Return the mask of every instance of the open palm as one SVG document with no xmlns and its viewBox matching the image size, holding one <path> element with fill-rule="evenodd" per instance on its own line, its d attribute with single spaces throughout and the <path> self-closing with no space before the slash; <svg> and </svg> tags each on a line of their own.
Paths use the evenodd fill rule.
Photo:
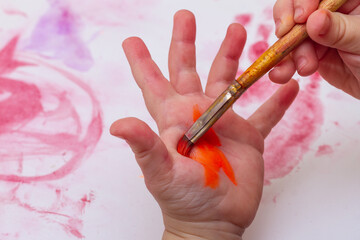
<svg viewBox="0 0 360 240">
<path fill-rule="evenodd" d="M 116 121 L 111 128 L 112 134 L 126 140 L 132 149 L 144 175 L 147 187 L 158 202 L 163 212 L 166 231 L 179 235 L 196 233 L 198 237 L 219 231 L 225 234 L 241 236 L 242 232 L 252 221 L 258 208 L 263 186 L 263 159 L 264 139 L 281 118 L 296 96 L 299 84 L 293 80 L 283 86 L 248 119 L 244 119 L 230 109 L 224 115 L 213 127 L 222 142 L 221 150 L 232 165 L 238 185 L 236 186 L 220 171 L 220 185 L 215 189 L 204 186 L 204 170 L 201 164 L 178 153 L 176 147 L 179 140 L 192 123 L 193 106 L 197 103 L 203 112 L 233 80 L 237 71 L 239 58 L 247 36 L 244 29 L 240 24 L 231 24 L 211 68 L 205 92 L 202 89 L 195 65 L 195 19 L 192 13 L 182 10 L 175 14 L 172 40 L 169 55 L 169 65 L 170 81 L 164 78 L 141 39 L 133 37 L 124 41 L 123 46 L 135 79 L 142 92 L 148 109 L 157 124 L 160 137 L 143 122 L 134 118 L 127 118 Z"/>
</svg>

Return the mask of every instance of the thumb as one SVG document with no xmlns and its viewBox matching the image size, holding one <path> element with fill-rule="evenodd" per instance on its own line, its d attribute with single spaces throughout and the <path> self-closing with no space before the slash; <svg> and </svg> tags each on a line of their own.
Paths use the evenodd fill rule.
<svg viewBox="0 0 360 240">
<path fill-rule="evenodd" d="M 110 128 L 110 133 L 115 136 L 124 139 L 128 143 L 135 155 L 135 157 L 142 171 L 146 181 L 156 182 L 157 180 L 162 181 L 166 174 L 171 173 L 172 163 L 169 153 L 165 145 L 157 134 L 151 130 L 151 128 L 144 122 L 136 118 L 125 118 L 114 122 Z"/>
<path fill-rule="evenodd" d="M 360 54 L 360 33 L 359 29 L 360 23 L 360 16 L 356 15 L 347 15 L 337 12 L 331 12 L 327 10 L 322 9 L 316 11 L 309 16 L 307 23 L 307 30 L 309 35 L 311 39 L 318 43 L 329 47 L 334 48 L 347 52 L 355 54 Z"/>
</svg>

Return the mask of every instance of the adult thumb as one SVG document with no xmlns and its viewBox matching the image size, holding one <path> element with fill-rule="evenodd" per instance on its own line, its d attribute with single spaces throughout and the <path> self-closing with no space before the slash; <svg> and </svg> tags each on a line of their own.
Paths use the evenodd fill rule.
<svg viewBox="0 0 360 240">
<path fill-rule="evenodd" d="M 356 54 L 360 54 L 360 16 L 356 15 L 347 15 L 337 12 L 331 12 L 327 10 L 322 9 L 316 11 L 309 16 L 307 23 L 307 30 L 309 35 L 311 39 L 320 44 L 329 47 L 338 49 L 345 52 Z"/>
</svg>

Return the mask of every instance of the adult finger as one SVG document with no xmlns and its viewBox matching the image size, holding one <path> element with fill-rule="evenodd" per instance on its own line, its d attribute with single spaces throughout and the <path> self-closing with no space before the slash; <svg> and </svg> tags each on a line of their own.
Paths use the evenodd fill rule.
<svg viewBox="0 0 360 240">
<path fill-rule="evenodd" d="M 199 77 L 196 71 L 195 42 L 196 28 L 194 15 L 190 12 L 186 10 L 180 10 L 175 14 L 174 19 L 173 31 L 169 54 L 169 67 L 170 81 L 174 88 L 178 93 L 183 94 L 194 92 L 201 92 L 202 89 Z"/>
<path fill-rule="evenodd" d="M 168 81 L 162 74 L 158 67 L 152 59 L 148 50 L 143 42 L 140 38 L 134 37 L 126 39 L 123 43 L 123 48 L 131 68 L 135 81 L 142 91 L 144 98 L 145 102 L 150 113 L 155 120 L 158 115 L 162 104 L 166 98 L 175 93 L 171 85 Z"/>
<path fill-rule="evenodd" d="M 263 136 L 265 138 L 269 134 L 271 130 L 281 119 L 295 98 L 299 90 L 299 85 L 295 80 L 291 80 L 286 84 L 282 86 L 277 90 L 273 96 L 269 98 L 266 102 L 257 109 L 256 112 L 249 117 L 248 120 Z"/>
<path fill-rule="evenodd" d="M 351 54 L 344 52 L 339 51 L 335 49 L 329 49 L 323 57 L 319 63 L 319 72 L 323 78 L 327 81 L 332 85 L 340 89 L 356 98 L 360 99 L 360 81 L 356 78 L 354 74 L 357 70 L 359 65 L 359 61 L 356 55 Z M 344 65 L 343 60 L 345 57 L 347 60 L 347 65 Z"/>
<path fill-rule="evenodd" d="M 353 15 L 358 14 L 359 14 L 360 0 L 349 0 L 341 6 L 337 11 L 343 13 L 348 14 L 348 13 Z"/>
<path fill-rule="evenodd" d="M 360 54 L 360 32 L 358 29 L 360 22 L 360 16 L 356 15 L 347 15 L 340 13 L 336 12 L 332 12 L 321 9 L 323 10 L 318 10 L 311 15 L 310 16 L 307 22 L 307 30 L 311 39 L 318 43 L 329 47 L 334 48 L 347 52 L 355 54 Z"/>
<path fill-rule="evenodd" d="M 314 45 L 314 44 L 311 40 L 307 40 L 294 51 L 293 50 L 292 56 L 293 60 L 294 60 L 297 71 L 301 76 L 307 76 L 312 74 L 317 70 L 318 66 L 318 57 L 315 50 Z"/>
<path fill-rule="evenodd" d="M 296 70 L 295 65 L 291 57 L 289 56 L 288 56 L 284 59 L 272 69 L 269 73 L 269 77 L 273 82 L 283 84 L 289 81 L 294 74 Z"/>
<path fill-rule="evenodd" d="M 310 15 L 313 12 L 318 8 L 319 4 L 319 0 L 294 0 L 294 21 L 297 23 L 304 23 Z"/>
<path fill-rule="evenodd" d="M 293 0 L 277 0 L 274 6 L 273 11 L 273 16 L 275 23 L 276 28 L 275 31 L 277 37 L 280 37 L 287 33 L 294 25 L 295 24 L 294 19 L 294 4 Z"/>
<path fill-rule="evenodd" d="M 230 82 L 234 81 L 236 73 L 238 69 L 238 64 L 239 58 L 242 52 L 246 39 L 246 32 L 243 26 L 239 24 L 235 23 L 229 26 L 224 40 L 215 58 L 211 67 L 205 91 L 205 94 L 211 97 L 217 97 L 228 86 Z"/>
<path fill-rule="evenodd" d="M 110 133 L 115 136 L 125 140 L 129 145 L 134 153 L 137 161 L 143 173 L 144 177 L 147 182 L 151 181 L 153 183 L 157 181 L 161 181 L 171 178 L 171 171 L 173 164 L 167 149 L 162 141 L 156 133 L 152 131 L 148 125 L 140 120 L 135 118 L 124 118 L 126 119 L 121 119 L 113 123 L 110 129 Z"/>
</svg>

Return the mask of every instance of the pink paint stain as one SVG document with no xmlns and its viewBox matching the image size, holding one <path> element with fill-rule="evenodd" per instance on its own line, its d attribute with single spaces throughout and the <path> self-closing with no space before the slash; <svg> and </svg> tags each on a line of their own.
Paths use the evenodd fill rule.
<svg viewBox="0 0 360 240">
<path fill-rule="evenodd" d="M 80 22 L 79 17 L 74 14 L 69 8 L 59 1 L 53 1 L 48 11 L 41 17 L 34 30 L 31 36 L 29 45 L 26 49 L 32 50 L 45 56 L 61 60 L 68 66 L 74 69 L 82 71 L 87 71 L 93 66 L 94 62 L 90 51 L 80 36 Z"/>
<path fill-rule="evenodd" d="M 27 14 L 23 12 L 16 9 L 5 9 L 3 10 L 5 14 L 10 15 L 20 16 L 26 18 L 27 18 Z"/>
<path fill-rule="evenodd" d="M 320 99 L 320 83 L 321 79 L 319 74 L 314 74 L 308 79 L 304 83 L 296 99 L 283 118 L 279 123 L 272 131 L 265 141 L 265 148 L 264 159 L 265 173 L 264 180 L 265 184 L 270 184 L 271 180 L 283 177 L 290 173 L 299 163 L 305 154 L 310 150 L 310 146 L 319 135 L 323 120 L 323 108 Z M 255 104 L 260 104 L 267 100 L 278 87 L 269 80 L 267 76 L 265 76 L 253 85 L 247 91 L 239 100 L 236 104 L 243 108 Z M 257 35 L 261 40 L 251 45 L 248 54 L 249 60 L 253 62 L 269 47 L 268 40 L 271 28 L 265 25 L 260 25 L 258 29 Z M 242 68 L 239 72 L 243 72 Z"/>
<path fill-rule="evenodd" d="M 266 41 L 259 41 L 251 45 L 249 51 L 248 56 L 250 60 L 251 61 L 253 62 L 259 58 L 261 54 L 262 54 L 268 49 L 269 45 Z"/>
<path fill-rule="evenodd" d="M 320 145 L 318 148 L 318 149 L 315 155 L 316 157 L 332 154 L 334 152 L 333 148 L 329 145 Z"/>
<path fill-rule="evenodd" d="M 270 25 L 261 24 L 258 28 L 258 32 L 257 34 L 262 37 L 263 41 L 268 41 L 273 29 L 274 28 Z"/>
<path fill-rule="evenodd" d="M 58 189 L 52 189 L 48 188 L 46 194 L 49 194 L 49 191 L 52 191 L 52 194 L 56 196 L 47 202 L 48 206 L 38 206 L 36 199 L 32 201 L 28 199 L 29 197 L 27 190 L 23 190 L 21 184 L 16 184 L 9 192 L 7 196 L 1 198 L 2 204 L 16 204 L 16 205 L 30 213 L 38 219 L 43 219 L 52 225 L 59 225 L 69 236 L 73 236 L 77 238 L 82 239 L 86 237 L 80 232 L 83 226 L 83 222 L 81 218 L 86 206 L 91 202 L 85 201 L 84 203 L 83 198 L 79 199 L 74 199 L 66 196 L 65 191 Z M 35 184 L 33 187 L 40 187 Z M 93 192 L 88 195 L 92 196 Z M 31 196 L 34 194 L 30 192 Z"/>
<path fill-rule="evenodd" d="M 283 177 L 290 173 L 299 163 L 302 159 L 305 153 L 309 151 L 311 145 L 320 134 L 320 130 L 323 122 L 323 109 L 319 94 L 320 87 L 319 82 L 320 80 L 316 74 L 306 85 L 304 89 L 300 91 L 298 96 L 295 100 L 293 104 L 287 112 L 283 120 L 276 126 L 268 137 L 265 142 L 265 151 L 264 155 L 265 165 L 265 183 L 270 183 L 270 180 Z"/>
<path fill-rule="evenodd" d="M 267 76 L 264 76 L 252 85 L 241 97 L 237 104 L 243 107 L 245 107 L 250 103 L 258 103 L 263 102 L 273 94 L 278 87 L 277 85 L 273 84 Z"/>
<path fill-rule="evenodd" d="M 267 20 L 271 20 L 272 22 L 273 18 L 273 6 L 268 6 L 270 7 L 266 7 L 263 11 L 263 17 Z"/>
<path fill-rule="evenodd" d="M 251 22 L 252 18 L 252 14 L 247 14 L 247 13 L 245 14 L 240 14 L 236 16 L 235 17 L 235 22 L 239 23 L 245 27 Z"/>
<path fill-rule="evenodd" d="M 21 199 L 18 193 L 19 187 L 24 187 L 24 183 L 37 186 L 48 181 L 64 178 L 78 168 L 83 160 L 93 151 L 102 134 L 102 119 L 100 105 L 90 87 L 74 75 L 62 69 L 45 62 L 37 57 L 26 56 L 24 60 L 17 60 L 15 54 L 18 38 L 16 37 L 7 44 L 0 52 L 0 146 L 0 180 L 14 185 L 5 202 L 11 202 L 29 211 L 34 212 L 48 219 L 53 219 L 48 216 L 63 216 L 63 220 L 51 220 L 63 226 L 64 230 L 78 238 L 84 237 L 81 233 L 82 221 L 80 217 L 84 210 L 85 206 L 93 200 L 93 194 L 77 200 L 70 199 L 63 194 L 61 189 L 56 190 L 56 196 L 53 204 L 47 208 L 37 207 L 26 203 L 27 198 Z M 71 92 L 56 85 L 51 80 L 44 84 L 35 80 L 31 84 L 31 75 L 27 80 L 11 77 L 16 73 L 22 71 L 26 68 L 43 68 L 60 76 L 64 82 L 73 86 Z M 73 90 L 79 92 L 84 99 L 78 99 L 80 106 L 85 109 L 91 109 L 88 120 L 84 120 L 79 112 L 79 108 L 72 101 Z M 48 191 L 54 191 L 53 187 L 47 187 Z M 71 209 L 67 210 L 70 205 Z"/>
</svg>

